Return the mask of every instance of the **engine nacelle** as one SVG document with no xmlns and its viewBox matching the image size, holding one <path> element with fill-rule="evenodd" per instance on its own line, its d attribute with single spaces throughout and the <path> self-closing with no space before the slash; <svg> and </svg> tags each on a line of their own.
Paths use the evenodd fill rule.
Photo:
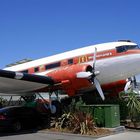
<svg viewBox="0 0 140 140">
<path fill-rule="evenodd" d="M 63 67 L 48 73 L 47 76 L 49 76 L 53 78 L 56 83 L 61 83 L 61 87 L 66 91 L 69 96 L 74 96 L 76 91 L 80 89 L 88 86 L 92 84 L 85 78 L 77 78 L 77 76 L 76 76 L 78 72 L 85 72 L 90 71 L 90 72 L 92 71 L 92 67 L 90 65 L 86 64 L 80 64 L 82 65 L 77 64 L 79 65 L 74 65 Z"/>
<path fill-rule="evenodd" d="M 74 65 L 63 67 L 59 69 L 53 71 L 47 74 L 47 76 L 48 76 L 52 77 L 55 81 L 56 82 L 60 82 L 64 80 L 70 80 L 77 79 L 76 74 L 79 72 L 83 72 L 92 71 L 92 67 L 89 65 L 84 64 L 82 65 Z"/>
</svg>

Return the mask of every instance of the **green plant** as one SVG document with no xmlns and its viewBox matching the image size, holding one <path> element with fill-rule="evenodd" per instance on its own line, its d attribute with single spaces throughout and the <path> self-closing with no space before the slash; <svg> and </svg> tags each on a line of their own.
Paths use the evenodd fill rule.
<svg viewBox="0 0 140 140">
<path fill-rule="evenodd" d="M 62 116 L 56 120 L 55 125 L 54 125 L 56 129 L 60 129 L 58 130 L 63 131 L 65 128 L 68 132 L 69 131 L 73 133 L 85 134 L 89 134 L 89 133 L 94 131 L 95 129 L 95 124 L 93 118 L 91 114 L 87 112 L 85 112 L 81 109 L 81 105 L 82 106 L 86 104 L 82 101 L 82 98 L 80 98 L 79 101 L 75 101 L 77 100 L 73 99 L 70 105 L 66 108 L 65 109 L 65 110 Z"/>
<path fill-rule="evenodd" d="M 131 91 L 126 94 L 123 92 L 120 94 L 120 98 L 124 100 L 126 103 L 126 105 L 128 109 L 128 113 L 129 117 L 133 123 L 140 121 L 140 116 L 139 118 L 140 112 L 140 102 L 137 97 L 137 94 Z"/>
<path fill-rule="evenodd" d="M 92 131 L 96 130 L 95 129 L 95 124 L 92 116 L 90 116 L 92 115 L 84 112 L 78 111 L 74 113 L 73 113 L 70 118 L 69 123 L 69 128 L 73 133 L 88 134 Z"/>
<path fill-rule="evenodd" d="M 0 107 L 6 106 L 5 105 L 8 101 L 2 97 L 0 97 Z"/>
<path fill-rule="evenodd" d="M 66 126 L 67 128 L 67 124 L 71 114 L 70 112 L 68 113 L 65 112 L 61 117 L 54 120 L 54 127 L 57 129 L 61 130 L 65 128 Z"/>
<path fill-rule="evenodd" d="M 95 129 L 95 124 L 93 119 L 91 115 L 77 110 L 78 111 L 73 112 L 65 113 L 57 120 L 55 124 L 55 128 L 60 130 L 63 131 L 63 129 L 67 129 L 69 131 L 74 133 L 85 134 L 90 134 L 91 131 L 92 133 Z"/>
<path fill-rule="evenodd" d="M 81 109 L 81 106 L 84 106 L 85 104 L 83 100 L 81 99 L 83 98 L 79 98 L 79 100 L 77 101 L 74 99 L 72 99 L 72 101 L 70 105 L 68 107 L 64 108 L 64 113 L 67 112 L 74 112 Z"/>
</svg>

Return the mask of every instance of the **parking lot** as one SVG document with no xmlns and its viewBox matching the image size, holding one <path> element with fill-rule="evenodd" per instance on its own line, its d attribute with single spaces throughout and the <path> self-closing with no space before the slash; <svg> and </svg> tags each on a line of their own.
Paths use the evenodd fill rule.
<svg viewBox="0 0 140 140">
<path fill-rule="evenodd" d="M 127 131 L 123 133 L 120 133 L 104 137 L 85 136 L 72 134 L 57 133 L 53 132 L 41 131 L 38 132 L 34 130 L 33 132 L 33 130 L 31 131 L 18 133 L 17 134 L 15 133 L 16 134 L 10 133 L 6 133 L 0 136 L 0 140 L 28 140 L 26 139 L 31 140 L 73 140 L 71 139 L 76 140 L 96 140 L 94 139 L 101 140 L 119 140 L 117 139 L 122 140 L 130 140 L 134 139 L 135 140 L 139 140 L 140 136 L 140 132 L 138 131 Z"/>
</svg>

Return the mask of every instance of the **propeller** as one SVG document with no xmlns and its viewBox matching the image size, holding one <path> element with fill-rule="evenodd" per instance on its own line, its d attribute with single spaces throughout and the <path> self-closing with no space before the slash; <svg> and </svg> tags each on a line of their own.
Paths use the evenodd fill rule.
<svg viewBox="0 0 140 140">
<path fill-rule="evenodd" d="M 127 93 L 129 89 L 132 89 L 134 91 L 138 91 L 137 85 L 136 78 L 135 76 L 132 77 L 127 79 L 127 82 L 124 88 L 125 93 Z"/>
<path fill-rule="evenodd" d="M 100 74 L 100 72 L 95 70 L 96 60 L 97 49 L 95 46 L 95 49 L 93 59 L 94 62 L 93 63 L 92 72 L 88 71 L 89 72 L 78 72 L 77 74 L 77 78 L 85 78 L 89 79 L 92 83 L 93 84 L 94 84 L 98 92 L 102 99 L 102 100 L 106 100 L 105 99 L 102 89 L 98 80 L 96 77 L 96 76 Z"/>
<path fill-rule="evenodd" d="M 77 78 L 85 78 L 90 79 L 90 77 L 91 77 L 93 73 L 92 74 L 89 70 L 88 72 L 78 72 L 77 74 Z"/>
<path fill-rule="evenodd" d="M 133 82 L 129 81 L 128 81 L 125 86 L 124 89 L 124 90 L 126 94 L 128 90 L 131 86 L 131 83 Z"/>
<path fill-rule="evenodd" d="M 97 78 L 95 76 L 94 81 L 94 83 L 96 88 L 102 99 L 103 100 L 105 100 L 105 97 L 102 90 L 99 82 Z"/>
</svg>

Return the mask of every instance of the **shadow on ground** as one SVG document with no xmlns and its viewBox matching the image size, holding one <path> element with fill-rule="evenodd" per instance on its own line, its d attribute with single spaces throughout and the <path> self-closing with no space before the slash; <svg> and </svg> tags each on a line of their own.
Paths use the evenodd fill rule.
<svg viewBox="0 0 140 140">
<path fill-rule="evenodd" d="M 12 132 L 8 130 L 6 130 L 0 131 L 0 137 L 7 136 L 19 135 L 28 134 L 36 133 L 41 129 L 26 129 L 28 130 L 23 130 L 19 132 Z"/>
</svg>

